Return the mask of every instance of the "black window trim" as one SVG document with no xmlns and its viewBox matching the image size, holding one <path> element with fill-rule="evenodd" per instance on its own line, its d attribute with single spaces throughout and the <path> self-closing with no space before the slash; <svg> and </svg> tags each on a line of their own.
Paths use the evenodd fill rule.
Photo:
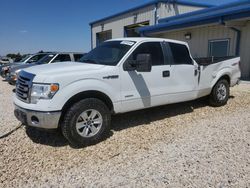
<svg viewBox="0 0 250 188">
<path fill-rule="evenodd" d="M 164 65 L 174 65 L 173 60 L 172 53 L 169 46 L 169 43 L 165 41 L 163 41 L 162 44 L 164 59 Z"/>
</svg>

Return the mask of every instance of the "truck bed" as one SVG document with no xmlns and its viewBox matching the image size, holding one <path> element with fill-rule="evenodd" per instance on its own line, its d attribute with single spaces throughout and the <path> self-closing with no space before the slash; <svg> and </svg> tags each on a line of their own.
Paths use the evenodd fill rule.
<svg viewBox="0 0 250 188">
<path fill-rule="evenodd" d="M 199 92 L 198 96 L 206 96 L 204 95 L 210 93 L 213 86 L 218 79 L 220 77 L 226 72 L 227 75 L 230 75 L 230 84 L 231 86 L 235 85 L 240 77 L 240 69 L 239 67 L 240 57 L 223 57 L 219 58 L 213 58 L 215 59 L 209 58 L 198 58 L 198 63 L 200 67 L 199 86 Z"/>
<path fill-rule="evenodd" d="M 198 58 L 194 58 L 196 62 L 200 65 L 203 65 L 204 66 L 216 63 L 230 59 L 237 57 L 235 56 L 228 56 L 224 57 L 206 57 Z"/>
</svg>

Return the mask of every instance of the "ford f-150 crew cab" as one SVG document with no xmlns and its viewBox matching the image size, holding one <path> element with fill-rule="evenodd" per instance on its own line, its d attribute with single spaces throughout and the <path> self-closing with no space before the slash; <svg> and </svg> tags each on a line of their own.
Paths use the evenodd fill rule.
<svg viewBox="0 0 250 188">
<path fill-rule="evenodd" d="M 80 62 L 66 62 L 58 64 L 42 65 L 29 68 L 19 72 L 14 96 L 15 112 L 15 116 L 25 125 L 39 128 L 50 129 L 60 128 L 63 134 L 72 144 L 83 145 L 96 142 L 101 140 L 109 130 L 111 122 L 111 115 L 162 105 L 192 100 L 202 97 L 208 96 L 211 105 L 216 106 L 220 106 L 227 103 L 229 96 L 229 87 L 238 83 L 241 74 L 239 66 L 240 62 L 240 57 L 230 58 L 221 58 L 221 61 L 215 61 L 208 63 L 206 59 L 200 59 L 200 65 L 190 55 L 187 43 L 173 40 L 153 38 L 121 38 L 107 41 L 103 43 L 80 59 Z"/>
</svg>

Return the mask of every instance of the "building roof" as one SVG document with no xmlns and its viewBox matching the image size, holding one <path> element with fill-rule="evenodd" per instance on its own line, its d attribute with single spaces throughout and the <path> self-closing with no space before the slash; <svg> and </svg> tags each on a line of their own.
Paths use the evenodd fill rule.
<svg viewBox="0 0 250 188">
<path fill-rule="evenodd" d="M 151 26 L 147 26 L 140 28 L 139 27 L 139 32 L 146 35 L 147 34 L 160 32 L 170 30 L 178 29 L 182 28 L 208 24 L 213 23 L 222 23 L 226 21 L 243 18 L 248 17 L 250 17 L 250 0 L 241 0 L 243 1 L 239 1 L 214 7 L 209 8 L 188 13 L 186 13 L 176 16 L 161 19 L 158 25 Z"/>
<path fill-rule="evenodd" d="M 153 5 L 154 5 L 161 2 L 162 3 L 176 3 L 180 5 L 184 5 L 198 7 L 210 7 L 215 6 L 210 4 L 205 3 L 191 2 L 187 0 L 153 0 L 149 2 L 135 7 L 118 13 L 101 19 L 94 21 L 88 24 L 91 25 L 108 20 L 122 15 L 128 13 L 139 10 L 140 9 Z"/>
</svg>

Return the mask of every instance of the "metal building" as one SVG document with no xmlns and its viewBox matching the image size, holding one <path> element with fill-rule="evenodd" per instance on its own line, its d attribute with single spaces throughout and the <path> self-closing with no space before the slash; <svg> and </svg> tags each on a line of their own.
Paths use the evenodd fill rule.
<svg viewBox="0 0 250 188">
<path fill-rule="evenodd" d="M 194 57 L 209 57 L 236 56 L 240 56 L 241 58 L 242 79 L 250 80 L 250 8 L 250 0 L 245 0 L 209 8 L 180 15 L 162 19 L 160 20 L 158 25 L 141 28 L 139 30 L 142 35 L 149 36 L 167 38 L 180 40 L 188 42 L 191 52 Z"/>
<path fill-rule="evenodd" d="M 97 21 L 90 23 L 91 27 L 91 41 L 92 47 L 94 47 L 103 41 L 112 38 L 123 37 L 140 36 L 157 37 L 173 39 L 185 41 L 189 44 L 193 57 L 205 57 L 240 56 L 241 58 L 242 79 L 250 81 L 250 0 L 243 0 L 217 6 L 211 6 L 203 4 L 191 3 L 187 1 L 179 0 L 158 0 L 143 5 Z"/>
<path fill-rule="evenodd" d="M 112 38 L 125 37 L 136 37 L 141 35 L 137 31 L 139 27 L 147 26 L 151 26 L 157 24 L 159 19 L 177 15 L 202 9 L 209 7 L 211 7 L 211 5 L 204 4 L 200 3 L 192 3 L 186 0 L 155 0 L 148 3 L 142 5 L 122 12 L 90 23 L 91 29 L 91 42 L 92 48 L 104 41 Z"/>
</svg>

